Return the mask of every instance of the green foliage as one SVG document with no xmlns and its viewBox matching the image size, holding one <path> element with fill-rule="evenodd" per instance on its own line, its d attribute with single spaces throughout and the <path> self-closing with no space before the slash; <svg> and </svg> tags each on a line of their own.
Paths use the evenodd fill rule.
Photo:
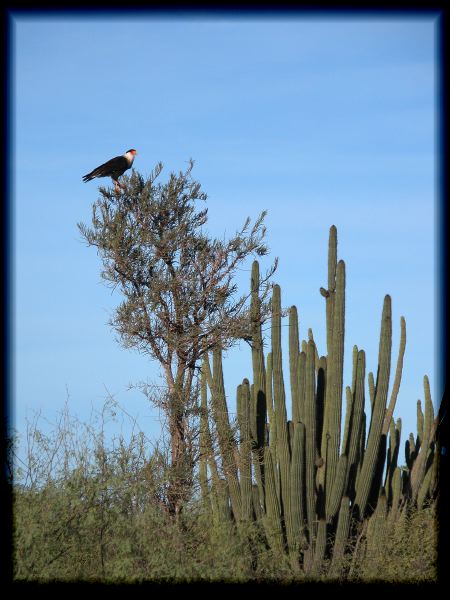
<svg viewBox="0 0 450 600">
<path fill-rule="evenodd" d="M 418 405 L 418 435 L 407 440 L 404 466 L 400 466 L 401 422 L 392 418 L 400 384 L 406 340 L 406 326 L 403 317 L 397 368 L 390 401 L 387 405 L 391 364 L 392 320 L 391 297 L 384 296 L 376 380 L 370 372 L 367 378 L 371 414 L 366 414 L 366 354 L 353 345 L 352 384 L 346 387 L 346 412 L 342 415 L 345 314 L 345 264 L 337 259 L 337 230 L 330 228 L 327 290 L 320 288 L 326 302 L 327 355 L 320 357 L 311 330 L 300 346 L 297 308 L 289 309 L 289 367 L 293 420 L 288 419 L 283 371 L 282 344 L 283 316 L 280 287 L 274 284 L 271 305 L 271 346 L 266 359 L 261 327 L 263 320 L 258 263 L 252 265 L 248 339 L 251 345 L 253 382 L 245 378 L 236 391 L 237 420 L 230 419 L 222 363 L 222 345 L 218 342 L 212 347 L 212 370 L 209 363 L 209 351 L 203 354 L 200 383 L 200 427 L 197 489 L 176 519 L 164 501 L 170 469 L 167 453 L 155 448 L 151 453 L 142 434 L 133 435 L 128 444 L 121 438 L 109 446 L 93 427 L 86 428 L 87 438 L 77 438 L 69 418 L 52 439 L 35 428 L 26 470 L 16 477 L 14 488 L 15 575 L 16 579 L 220 581 L 274 580 L 284 582 L 310 580 L 368 581 L 381 578 L 390 581 L 433 581 L 436 577 L 436 535 L 434 506 L 439 476 L 438 419 L 434 414 L 428 378 L 424 378 L 425 415 Z"/>
<path fill-rule="evenodd" d="M 300 572 L 285 555 L 278 500 L 273 470 L 267 470 L 268 494 L 267 515 L 236 528 L 228 518 L 213 520 L 201 497 L 191 502 L 176 522 L 160 502 L 167 475 L 167 463 L 159 450 L 148 453 L 148 442 L 140 432 L 132 435 L 128 441 L 121 437 L 108 446 L 95 424 L 82 424 L 71 418 L 49 435 L 34 427 L 29 436 L 32 445 L 20 477 L 14 487 L 14 576 L 16 580 L 61 581 L 230 581 L 276 581 L 285 583 L 309 579 L 363 581 L 374 579 L 393 581 L 433 581 L 436 576 L 436 518 L 433 506 L 401 512 L 400 517 L 387 522 L 385 535 L 380 536 L 374 528 L 367 530 L 358 545 L 357 532 L 350 534 L 349 498 L 342 499 L 331 565 L 326 550 L 323 565 L 318 558 L 324 551 L 324 525 L 319 525 L 314 564 L 311 573 Z M 301 450 L 305 427 L 301 423 L 295 431 L 293 460 Z M 35 467 L 33 482 L 29 478 L 29 467 Z M 267 455 L 265 465 L 273 469 L 273 462 Z M 369 560 L 367 546 L 374 548 Z M 52 456 L 56 458 L 50 466 L 48 458 Z"/>
<path fill-rule="evenodd" d="M 197 211 L 197 205 L 207 199 L 199 183 L 192 178 L 193 160 L 184 172 L 170 174 L 166 183 L 158 181 L 163 168 L 159 162 L 148 178 L 135 171 L 124 176 L 122 190 L 99 187 L 99 197 L 93 205 L 91 227 L 79 223 L 79 231 L 89 246 L 95 247 L 102 262 L 101 278 L 122 296 L 122 301 L 114 311 L 110 323 L 123 347 L 134 348 L 158 362 L 166 387 L 166 394 L 148 397 L 165 413 L 171 448 L 171 469 L 166 496 L 171 512 L 178 515 L 192 494 L 198 412 L 197 393 L 197 377 L 203 357 L 214 347 L 229 348 L 239 340 L 250 336 L 249 318 L 256 302 L 259 314 L 269 313 L 264 297 L 268 292 L 267 282 L 276 268 L 276 260 L 262 280 L 258 277 L 257 286 L 252 295 L 252 310 L 248 306 L 248 293 L 239 296 L 235 279 L 237 271 L 248 258 L 267 254 L 263 211 L 251 226 L 250 217 L 229 240 L 211 238 L 206 234 L 207 208 Z M 235 485 L 229 488 L 235 502 Z"/>
</svg>

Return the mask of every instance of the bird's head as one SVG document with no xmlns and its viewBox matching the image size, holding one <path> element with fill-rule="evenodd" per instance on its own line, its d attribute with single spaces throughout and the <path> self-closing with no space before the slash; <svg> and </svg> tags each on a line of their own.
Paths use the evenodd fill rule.
<svg viewBox="0 0 450 600">
<path fill-rule="evenodd" d="M 134 149 L 130 149 L 128 150 L 127 150 L 126 154 L 131 155 L 134 159 L 134 157 L 137 153 L 138 152 Z"/>
</svg>

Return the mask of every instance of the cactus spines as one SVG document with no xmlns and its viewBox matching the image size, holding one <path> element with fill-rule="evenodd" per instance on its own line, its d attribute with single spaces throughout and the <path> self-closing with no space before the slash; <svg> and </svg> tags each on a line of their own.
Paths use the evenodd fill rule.
<svg viewBox="0 0 450 600">
<path fill-rule="evenodd" d="M 365 453 L 357 485 L 355 504 L 358 509 L 360 518 L 364 516 L 365 511 L 377 465 L 383 423 L 384 419 L 387 397 L 389 381 L 391 357 L 392 328 L 391 307 L 391 297 L 386 294 L 383 305 L 378 362 L 378 371 L 372 416 Z"/>
</svg>

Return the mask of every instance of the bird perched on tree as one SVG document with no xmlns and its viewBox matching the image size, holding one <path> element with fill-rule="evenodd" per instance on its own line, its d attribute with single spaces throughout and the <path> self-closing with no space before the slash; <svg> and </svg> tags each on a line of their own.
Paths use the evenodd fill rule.
<svg viewBox="0 0 450 600">
<path fill-rule="evenodd" d="M 137 151 L 134 149 L 130 149 L 122 155 L 113 158 L 96 168 L 88 174 L 83 176 L 83 181 L 87 182 L 97 177 L 111 177 L 115 185 L 116 193 L 119 187 L 124 187 L 119 183 L 118 178 L 127 170 L 132 166 Z"/>
</svg>

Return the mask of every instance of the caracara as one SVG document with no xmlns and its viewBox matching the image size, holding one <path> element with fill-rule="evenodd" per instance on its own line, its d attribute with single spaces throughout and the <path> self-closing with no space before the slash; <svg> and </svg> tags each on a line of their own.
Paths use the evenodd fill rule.
<svg viewBox="0 0 450 600">
<path fill-rule="evenodd" d="M 130 149 L 122 155 L 113 158 L 96 168 L 91 172 L 83 176 L 83 181 L 86 182 L 98 177 L 111 177 L 115 185 L 116 193 L 119 187 L 124 187 L 118 182 L 118 178 L 127 170 L 132 166 L 137 151 L 134 149 Z"/>
</svg>

